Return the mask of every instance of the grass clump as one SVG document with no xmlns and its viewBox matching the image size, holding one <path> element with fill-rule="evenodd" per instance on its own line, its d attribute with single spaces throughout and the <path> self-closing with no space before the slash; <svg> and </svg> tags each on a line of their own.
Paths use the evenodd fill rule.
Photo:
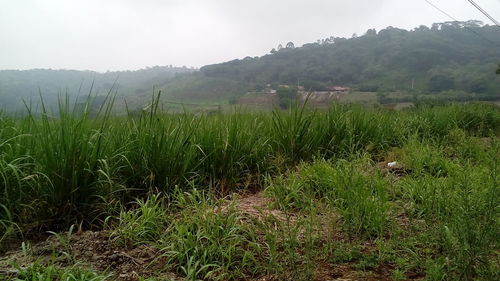
<svg viewBox="0 0 500 281">
<path fill-rule="evenodd" d="M 469 171 L 456 181 L 457 190 L 454 202 L 450 204 L 454 210 L 446 221 L 442 222 L 442 246 L 450 261 L 451 271 L 458 279 L 471 280 L 480 276 L 485 280 L 498 277 L 498 264 L 496 265 L 490 260 L 495 258 L 495 251 L 500 245 L 499 239 L 500 235 L 499 213 L 499 193 L 498 168 L 494 167 L 487 176 L 475 175 Z"/>
<path fill-rule="evenodd" d="M 137 199 L 135 203 L 136 207 L 129 210 L 122 210 L 118 218 L 118 224 L 114 229 L 112 235 L 117 242 L 121 244 L 130 246 L 136 244 L 154 243 L 159 240 L 167 227 L 169 222 L 169 218 L 164 200 L 161 196 L 161 194 L 157 194 L 151 196 L 145 200 Z"/>
<path fill-rule="evenodd" d="M 364 175 L 359 166 L 362 161 L 352 162 L 343 160 L 332 162 L 322 160 L 299 166 L 298 172 L 293 172 L 286 178 L 279 177 L 266 189 L 266 193 L 274 199 L 277 206 L 283 210 L 289 210 L 294 208 L 300 210 L 306 210 L 321 202 L 336 210 L 342 217 L 344 227 L 350 235 L 361 234 L 367 234 L 371 236 L 381 236 L 389 223 L 388 216 L 389 206 L 386 191 L 386 184 L 380 175 Z"/>
<path fill-rule="evenodd" d="M 245 276 L 255 274 L 258 255 L 261 251 L 261 246 L 256 242 L 256 238 L 250 226 L 242 223 L 240 214 L 231 207 L 217 210 L 195 207 L 181 213 L 179 218 L 173 222 L 167 234 L 162 238 L 163 254 L 169 261 L 169 265 L 185 276 L 189 280 L 234 280 Z"/>
<path fill-rule="evenodd" d="M 453 171 L 444 178 L 436 178 L 429 174 L 405 179 L 398 184 L 403 195 L 407 214 L 416 219 L 424 219 L 427 227 L 419 230 L 430 233 L 426 236 L 433 238 L 425 241 L 435 249 L 433 250 L 443 255 L 439 258 L 429 258 L 425 266 L 431 279 L 448 278 L 456 280 L 495 280 L 498 274 L 497 254 L 494 249 L 499 249 L 499 225 L 498 168 L 498 145 L 494 142 L 489 149 L 489 153 L 479 162 L 472 161 L 467 154 L 462 155 L 460 159 L 455 160 Z"/>
<path fill-rule="evenodd" d="M 19 281 L 90 281 L 101 281 L 112 280 L 110 275 L 104 275 L 94 272 L 90 270 L 77 267 L 64 268 L 60 268 L 52 264 L 44 265 L 39 263 L 35 263 L 27 268 L 19 268 L 18 271 L 17 276 L 13 276 L 8 280 Z"/>
</svg>

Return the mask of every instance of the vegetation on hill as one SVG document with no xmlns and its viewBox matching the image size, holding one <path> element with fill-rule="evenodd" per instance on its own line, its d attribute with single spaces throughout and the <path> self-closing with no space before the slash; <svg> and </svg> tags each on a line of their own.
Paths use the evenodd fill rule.
<svg viewBox="0 0 500 281">
<path fill-rule="evenodd" d="M 217 96 L 227 97 L 236 94 L 242 94 L 244 90 L 261 89 L 267 84 L 278 84 L 303 85 L 306 89 L 323 90 L 329 86 L 341 85 L 350 86 L 355 90 L 375 92 L 408 91 L 415 93 L 439 93 L 445 91 L 458 91 L 477 94 L 485 98 L 498 96 L 500 92 L 500 78 L 495 76 L 495 70 L 500 58 L 500 30 L 495 26 L 483 25 L 477 21 L 449 22 L 434 24 L 430 27 L 421 26 L 410 31 L 391 27 L 378 31 L 371 29 L 360 37 L 344 38 L 332 37 L 297 48 L 290 44 L 284 48 L 273 49 L 272 53 L 261 57 L 248 57 L 224 63 L 202 67 L 198 73 L 189 79 L 198 81 L 197 88 L 186 91 L 180 88 L 170 92 L 178 97 L 188 97 L 195 91 L 197 97 L 213 98 Z M 221 79 L 228 88 L 212 91 Z"/>
<path fill-rule="evenodd" d="M 25 109 L 23 102 L 31 103 L 36 106 L 40 104 L 41 95 L 45 104 L 51 108 L 56 109 L 60 97 L 67 96 L 73 101 L 78 97 L 85 99 L 90 94 L 97 96 L 96 102 L 100 104 L 109 91 L 117 92 L 120 99 L 127 98 L 127 102 L 133 106 L 143 106 L 153 92 L 153 87 L 165 83 L 179 74 L 193 72 L 190 68 L 166 66 L 164 67 L 156 66 L 134 71 L 117 71 L 101 73 L 92 71 L 37 69 L 29 70 L 0 70 L 0 98 L 1 110 L 12 112 Z"/>
</svg>

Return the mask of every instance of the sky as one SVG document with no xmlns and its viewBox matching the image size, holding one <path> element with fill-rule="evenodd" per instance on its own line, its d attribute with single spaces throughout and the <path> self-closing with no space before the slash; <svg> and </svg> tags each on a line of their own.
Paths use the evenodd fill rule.
<svg viewBox="0 0 500 281">
<path fill-rule="evenodd" d="M 374 28 L 379 30 L 389 26 L 410 29 L 418 26 L 451 20 L 422 0 L 77 0 L 0 0 L 0 69 L 26 69 L 39 68 L 93 70 L 98 71 L 131 70 L 158 65 L 167 65 L 195 67 L 251 56 L 262 56 L 280 43 L 284 45 L 291 40 L 297 46 L 331 36 L 340 37 L 351 37 L 354 32 L 361 36 L 367 29 Z M 478 19 L 487 24 L 493 24 L 466 0 L 428 0 L 459 20 Z M 478 4 L 492 16 L 500 21 L 500 0 L 475 0 Z"/>
</svg>

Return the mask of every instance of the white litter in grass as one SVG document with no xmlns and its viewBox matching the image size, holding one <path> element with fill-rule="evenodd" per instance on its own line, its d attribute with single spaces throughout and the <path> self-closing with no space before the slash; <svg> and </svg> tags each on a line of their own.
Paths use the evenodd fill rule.
<svg viewBox="0 0 500 281">
<path fill-rule="evenodd" d="M 397 162 L 395 161 L 393 162 L 391 162 L 387 163 L 387 166 L 391 168 L 397 166 Z"/>
</svg>

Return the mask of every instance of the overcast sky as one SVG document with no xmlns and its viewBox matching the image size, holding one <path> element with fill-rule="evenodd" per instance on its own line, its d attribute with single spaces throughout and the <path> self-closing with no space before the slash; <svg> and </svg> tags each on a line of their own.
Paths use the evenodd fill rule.
<svg viewBox="0 0 500 281">
<path fill-rule="evenodd" d="M 0 0 L 0 69 L 21 69 L 40 68 L 94 70 L 100 71 L 134 69 L 157 65 L 193 66 L 197 67 L 243 57 L 264 55 L 279 44 L 291 41 L 297 46 L 331 36 L 349 37 L 354 33 L 362 34 L 369 28 L 383 29 L 388 26 L 410 29 L 422 24 L 430 26 L 434 22 L 441 22 L 451 20 L 433 8 L 423 0 L 77 0 Z M 488 24 L 489 20 L 478 11 L 466 0 L 429 0 L 459 20 L 479 19 Z M 478 4 L 495 18 L 500 21 L 500 0 L 475 0 Z"/>
</svg>

